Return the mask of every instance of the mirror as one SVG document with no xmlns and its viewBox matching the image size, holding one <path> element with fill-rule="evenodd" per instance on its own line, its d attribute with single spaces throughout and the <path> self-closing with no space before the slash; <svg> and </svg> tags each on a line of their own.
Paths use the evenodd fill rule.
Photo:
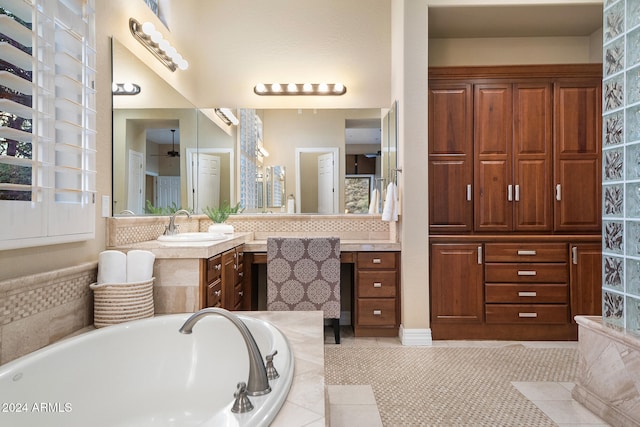
<svg viewBox="0 0 640 427">
<path fill-rule="evenodd" d="M 198 214 L 203 208 L 227 201 L 232 204 L 242 201 L 248 188 L 256 196 L 256 207 L 245 212 L 274 212 L 285 211 L 289 194 L 296 195 L 296 212 L 318 212 L 318 208 L 303 208 L 304 195 L 316 190 L 303 188 L 307 181 L 297 184 L 296 169 L 296 149 L 320 148 L 328 152 L 337 150 L 334 161 L 337 166 L 336 200 L 332 213 L 345 212 L 345 176 L 353 174 L 346 170 L 347 156 L 372 157 L 376 168 L 371 175 L 373 187 L 381 190 L 395 167 L 395 145 L 389 142 L 389 131 L 396 126 L 386 109 L 272 109 L 254 110 L 261 121 L 261 144 L 268 154 L 251 176 L 254 181 L 246 187 L 242 181 L 242 150 L 238 149 L 241 126 L 222 129 L 212 108 L 197 108 L 151 70 L 124 46 L 114 39 L 113 44 L 113 82 L 134 82 L 141 86 L 140 94 L 133 96 L 113 96 L 113 215 L 163 213 L 172 206 L 190 209 Z M 210 170 L 218 171 L 219 189 L 218 194 L 211 188 L 218 188 L 218 184 L 204 183 Z M 373 131 L 378 133 L 378 140 L 365 143 L 357 139 L 358 135 Z M 169 151 L 177 151 L 181 155 L 172 157 Z M 148 199 L 153 209 L 147 208 Z"/>
<path fill-rule="evenodd" d="M 141 87 L 140 93 L 136 95 L 113 95 L 113 214 L 166 214 L 183 207 L 199 214 L 205 206 L 214 207 L 225 201 L 231 204 L 235 203 L 234 178 L 235 159 L 234 155 L 235 135 L 229 135 L 214 122 L 215 111 L 204 109 L 198 109 L 173 88 L 153 72 L 117 40 L 112 39 L 113 70 L 113 83 L 133 82 Z"/>
</svg>

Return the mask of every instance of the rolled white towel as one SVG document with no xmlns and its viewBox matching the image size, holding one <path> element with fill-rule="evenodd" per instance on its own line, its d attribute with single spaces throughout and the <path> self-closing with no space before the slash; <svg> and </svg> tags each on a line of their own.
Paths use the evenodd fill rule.
<svg viewBox="0 0 640 427">
<path fill-rule="evenodd" d="M 127 255 L 122 252 L 114 250 L 107 250 L 99 253 L 97 284 L 108 283 L 126 283 L 127 267 Z"/>
<path fill-rule="evenodd" d="M 371 196 L 369 208 L 369 214 L 377 214 L 379 209 L 378 210 L 379 198 L 379 192 L 377 188 L 372 191 Z"/>
<path fill-rule="evenodd" d="M 383 221 L 387 221 L 389 222 L 398 220 L 398 210 L 397 189 L 395 183 L 391 182 L 387 188 L 385 200 L 383 208 L 382 219 Z"/>
<path fill-rule="evenodd" d="M 143 250 L 131 250 L 127 253 L 126 268 L 126 283 L 132 283 L 150 280 L 153 276 L 153 269 L 155 258 L 155 256 L 152 252 Z"/>
</svg>

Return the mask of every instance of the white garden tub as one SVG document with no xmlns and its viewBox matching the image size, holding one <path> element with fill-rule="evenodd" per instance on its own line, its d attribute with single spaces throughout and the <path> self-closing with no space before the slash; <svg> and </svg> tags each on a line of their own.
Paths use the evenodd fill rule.
<svg viewBox="0 0 640 427">
<path fill-rule="evenodd" d="M 240 333 L 229 320 L 219 316 L 207 316 L 198 322 L 189 336 L 177 332 L 189 315 L 179 314 L 145 319 L 108 327 L 80 335 L 49 346 L 0 367 L 0 426 L 23 426 L 137 426 L 256 426 L 269 425 L 286 399 L 293 377 L 293 358 L 288 341 L 282 333 L 270 323 L 239 314 L 253 335 L 263 356 L 278 351 L 273 363 L 281 377 L 270 381 L 271 392 L 263 396 L 249 396 L 254 409 L 244 414 L 231 413 L 237 382 L 247 382 L 249 367 L 247 349 Z"/>
</svg>

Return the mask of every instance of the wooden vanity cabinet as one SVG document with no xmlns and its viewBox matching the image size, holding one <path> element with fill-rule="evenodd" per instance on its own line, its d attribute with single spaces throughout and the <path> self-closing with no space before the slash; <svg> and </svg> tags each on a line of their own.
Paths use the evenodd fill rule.
<svg viewBox="0 0 640 427">
<path fill-rule="evenodd" d="M 357 252 L 355 263 L 355 272 L 354 336 L 397 336 L 400 322 L 400 305 L 399 278 L 400 252 Z"/>
<path fill-rule="evenodd" d="M 220 254 L 203 261 L 206 266 L 206 298 L 205 307 L 222 307 L 222 278 L 221 273 L 222 271 L 221 256 Z"/>
<path fill-rule="evenodd" d="M 230 310 L 241 310 L 245 309 L 244 253 L 244 245 L 241 245 L 213 257 L 203 260 L 206 282 L 206 291 L 204 296 L 204 307 L 220 307 Z"/>
</svg>

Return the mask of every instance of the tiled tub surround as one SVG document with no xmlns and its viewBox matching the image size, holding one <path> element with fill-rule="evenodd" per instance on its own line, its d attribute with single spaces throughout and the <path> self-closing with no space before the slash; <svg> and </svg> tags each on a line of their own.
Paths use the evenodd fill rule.
<svg viewBox="0 0 640 427">
<path fill-rule="evenodd" d="M 89 286 L 97 280 L 97 261 L 72 267 L 40 274 L 15 278 L 0 282 L 0 365 L 50 344 L 91 324 L 93 319 L 93 296 Z"/>
<path fill-rule="evenodd" d="M 574 399 L 579 402 L 612 426 L 623 426 L 640 425 L 640 337 L 617 327 L 604 323 L 602 318 L 597 316 L 575 316 L 579 327 L 579 339 L 578 350 L 579 356 L 576 383 L 572 393 Z"/>
</svg>

